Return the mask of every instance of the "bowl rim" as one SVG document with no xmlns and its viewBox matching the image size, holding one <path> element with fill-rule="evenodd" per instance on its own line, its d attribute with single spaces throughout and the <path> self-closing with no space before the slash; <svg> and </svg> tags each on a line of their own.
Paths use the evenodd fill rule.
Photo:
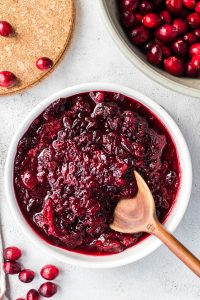
<svg viewBox="0 0 200 300">
<path fill-rule="evenodd" d="M 184 85 L 169 78 L 165 77 L 160 73 L 159 73 L 144 61 L 137 56 L 134 52 L 128 45 L 121 35 L 119 33 L 116 27 L 112 21 L 109 17 L 107 10 L 105 7 L 105 0 L 98 0 L 98 3 L 101 16 L 103 21 L 107 28 L 110 35 L 118 47 L 119 49 L 129 61 L 135 65 L 143 74 L 149 78 L 153 78 L 152 79 L 166 88 L 171 90 L 188 96 L 192 96 L 198 98 L 200 97 L 200 90 L 190 87 Z"/>
<path fill-rule="evenodd" d="M 74 265 L 91 268 L 110 268 L 125 265 L 136 261 L 149 254 L 163 243 L 153 236 L 148 237 L 136 245 L 118 254 L 113 255 L 97 256 L 81 254 L 62 249 L 49 244 L 38 235 L 27 223 L 18 205 L 14 191 L 13 178 L 13 170 L 15 157 L 18 143 L 20 139 L 26 131 L 32 122 L 46 107 L 59 98 L 66 97 L 81 93 L 98 90 L 114 92 L 118 92 L 123 94 L 140 102 L 156 115 L 166 127 L 174 141 L 179 156 L 182 178 L 177 199 L 169 216 L 165 222 L 166 227 L 170 232 L 174 231 L 180 222 L 185 212 L 189 202 L 192 184 L 192 168 L 190 154 L 187 145 L 181 132 L 176 124 L 167 112 L 158 104 L 146 96 L 132 89 L 113 83 L 93 82 L 72 86 L 57 92 L 45 99 L 32 109 L 30 113 L 25 118 L 15 133 L 10 144 L 7 155 L 5 166 L 5 172 L 4 181 L 6 197 L 11 211 L 20 227 L 27 237 L 31 239 L 33 243 L 61 261 Z"/>
</svg>

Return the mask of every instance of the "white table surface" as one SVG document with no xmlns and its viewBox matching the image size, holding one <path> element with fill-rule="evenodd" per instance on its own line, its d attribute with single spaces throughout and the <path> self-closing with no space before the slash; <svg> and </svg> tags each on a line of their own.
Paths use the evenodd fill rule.
<svg viewBox="0 0 200 300">
<path fill-rule="evenodd" d="M 137 262 L 120 268 L 105 270 L 96 270 L 84 269 L 61 263 L 54 258 L 47 255 L 37 248 L 31 241 L 27 240 L 10 213 L 5 197 L 3 188 L 3 172 L 7 150 L 14 132 L 28 112 L 45 98 L 60 89 L 83 82 L 100 81 L 119 83 L 138 90 L 161 104 L 173 117 L 181 129 L 187 141 L 191 153 L 193 165 L 193 189 L 188 209 L 181 223 L 175 233 L 176 236 L 200 257 L 200 157 L 199 153 L 200 145 L 200 100 L 181 95 L 164 88 L 145 76 L 133 66 L 129 62 L 120 52 L 109 35 L 100 17 L 96 0 L 77 0 L 77 16 L 75 32 L 70 48 L 62 63 L 52 75 L 37 86 L 22 94 L 6 97 L 1 97 L 0 102 L 0 181 L 1 225 L 6 246 L 17 245 L 24 251 L 23 262 L 24 267 L 31 268 L 37 272 L 45 263 L 55 263 L 61 270 L 61 274 L 56 282 L 60 285 L 59 292 L 54 296 L 53 300 L 108 300 L 112 299 L 119 300 L 191 300 L 200 299 L 200 289 L 199 280 L 163 246 L 152 254 Z M 26 284 L 21 283 L 16 276 L 9 276 L 8 295 L 10 300 L 16 300 L 19 296 L 24 297 L 29 288 L 37 288 L 42 281 L 38 275 L 32 283 Z"/>
</svg>

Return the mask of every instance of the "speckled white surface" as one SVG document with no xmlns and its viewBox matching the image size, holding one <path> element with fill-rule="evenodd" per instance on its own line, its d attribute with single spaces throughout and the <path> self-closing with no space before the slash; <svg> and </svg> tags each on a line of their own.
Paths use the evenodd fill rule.
<svg viewBox="0 0 200 300">
<path fill-rule="evenodd" d="M 100 17 L 98 10 L 97 0 L 77 0 L 77 21 L 75 33 L 70 49 L 63 62 L 52 75 L 36 87 L 21 95 L 0 98 L 0 185 L 1 223 L 4 239 L 6 245 L 17 245 L 23 249 L 23 266 L 34 269 L 37 273 L 45 263 L 55 263 L 62 271 L 57 281 L 60 287 L 59 292 L 51 299 L 58 300 L 108 300 L 112 299 L 119 300 L 192 300 L 200 299 L 200 289 L 199 280 L 163 246 L 151 255 L 136 263 L 121 268 L 106 270 L 91 270 L 65 265 L 40 250 L 28 240 L 24 236 L 9 211 L 3 189 L 3 171 L 7 150 L 13 134 L 23 118 L 31 109 L 43 99 L 62 88 L 79 83 L 91 81 L 102 81 L 119 83 L 135 89 L 147 95 L 163 106 L 173 117 L 181 129 L 187 141 L 192 157 L 194 177 L 192 194 L 189 206 L 185 215 L 175 234 L 179 239 L 200 257 L 200 191 L 199 172 L 200 160 L 199 152 L 200 146 L 200 100 L 181 95 L 166 89 L 153 82 L 133 67 L 119 51 L 108 34 Z M 19 281 L 17 276 L 9 277 L 8 288 L 8 296 L 10 300 L 14 300 L 20 297 L 25 297 L 26 292 L 31 288 L 37 288 L 42 281 L 38 275 L 32 283 L 24 284 Z"/>
</svg>

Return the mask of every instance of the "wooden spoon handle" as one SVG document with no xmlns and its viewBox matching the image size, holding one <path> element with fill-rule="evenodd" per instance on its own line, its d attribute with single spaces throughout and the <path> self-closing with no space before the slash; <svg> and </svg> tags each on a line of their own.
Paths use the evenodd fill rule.
<svg viewBox="0 0 200 300">
<path fill-rule="evenodd" d="M 153 231 L 152 230 L 152 234 L 159 238 L 181 261 L 187 266 L 199 277 L 200 277 L 200 260 L 196 257 L 184 246 L 171 234 L 157 221 L 156 220 L 156 225 Z"/>
</svg>

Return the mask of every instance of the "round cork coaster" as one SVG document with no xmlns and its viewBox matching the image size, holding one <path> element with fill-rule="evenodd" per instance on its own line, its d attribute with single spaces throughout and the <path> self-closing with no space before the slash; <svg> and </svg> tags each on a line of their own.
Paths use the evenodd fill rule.
<svg viewBox="0 0 200 300">
<path fill-rule="evenodd" d="M 0 86 L 0 95 L 7 95 L 22 91 L 36 84 L 50 74 L 55 68 L 61 60 L 65 52 L 69 45 L 72 35 L 75 17 L 75 11 L 74 0 L 5 0 L 0 2 L 0 20 L 4 20 L 10 23 L 14 30 L 14 35 L 7 37 L 0 36 L 0 47 L 1 51 L 0 58 L 0 71 L 9 71 L 15 74 L 19 82 L 14 87 L 7 89 Z M 53 62 L 53 66 L 50 70 L 44 71 L 39 70 L 36 66 L 36 60 L 41 57 L 49 57 Z"/>
</svg>

